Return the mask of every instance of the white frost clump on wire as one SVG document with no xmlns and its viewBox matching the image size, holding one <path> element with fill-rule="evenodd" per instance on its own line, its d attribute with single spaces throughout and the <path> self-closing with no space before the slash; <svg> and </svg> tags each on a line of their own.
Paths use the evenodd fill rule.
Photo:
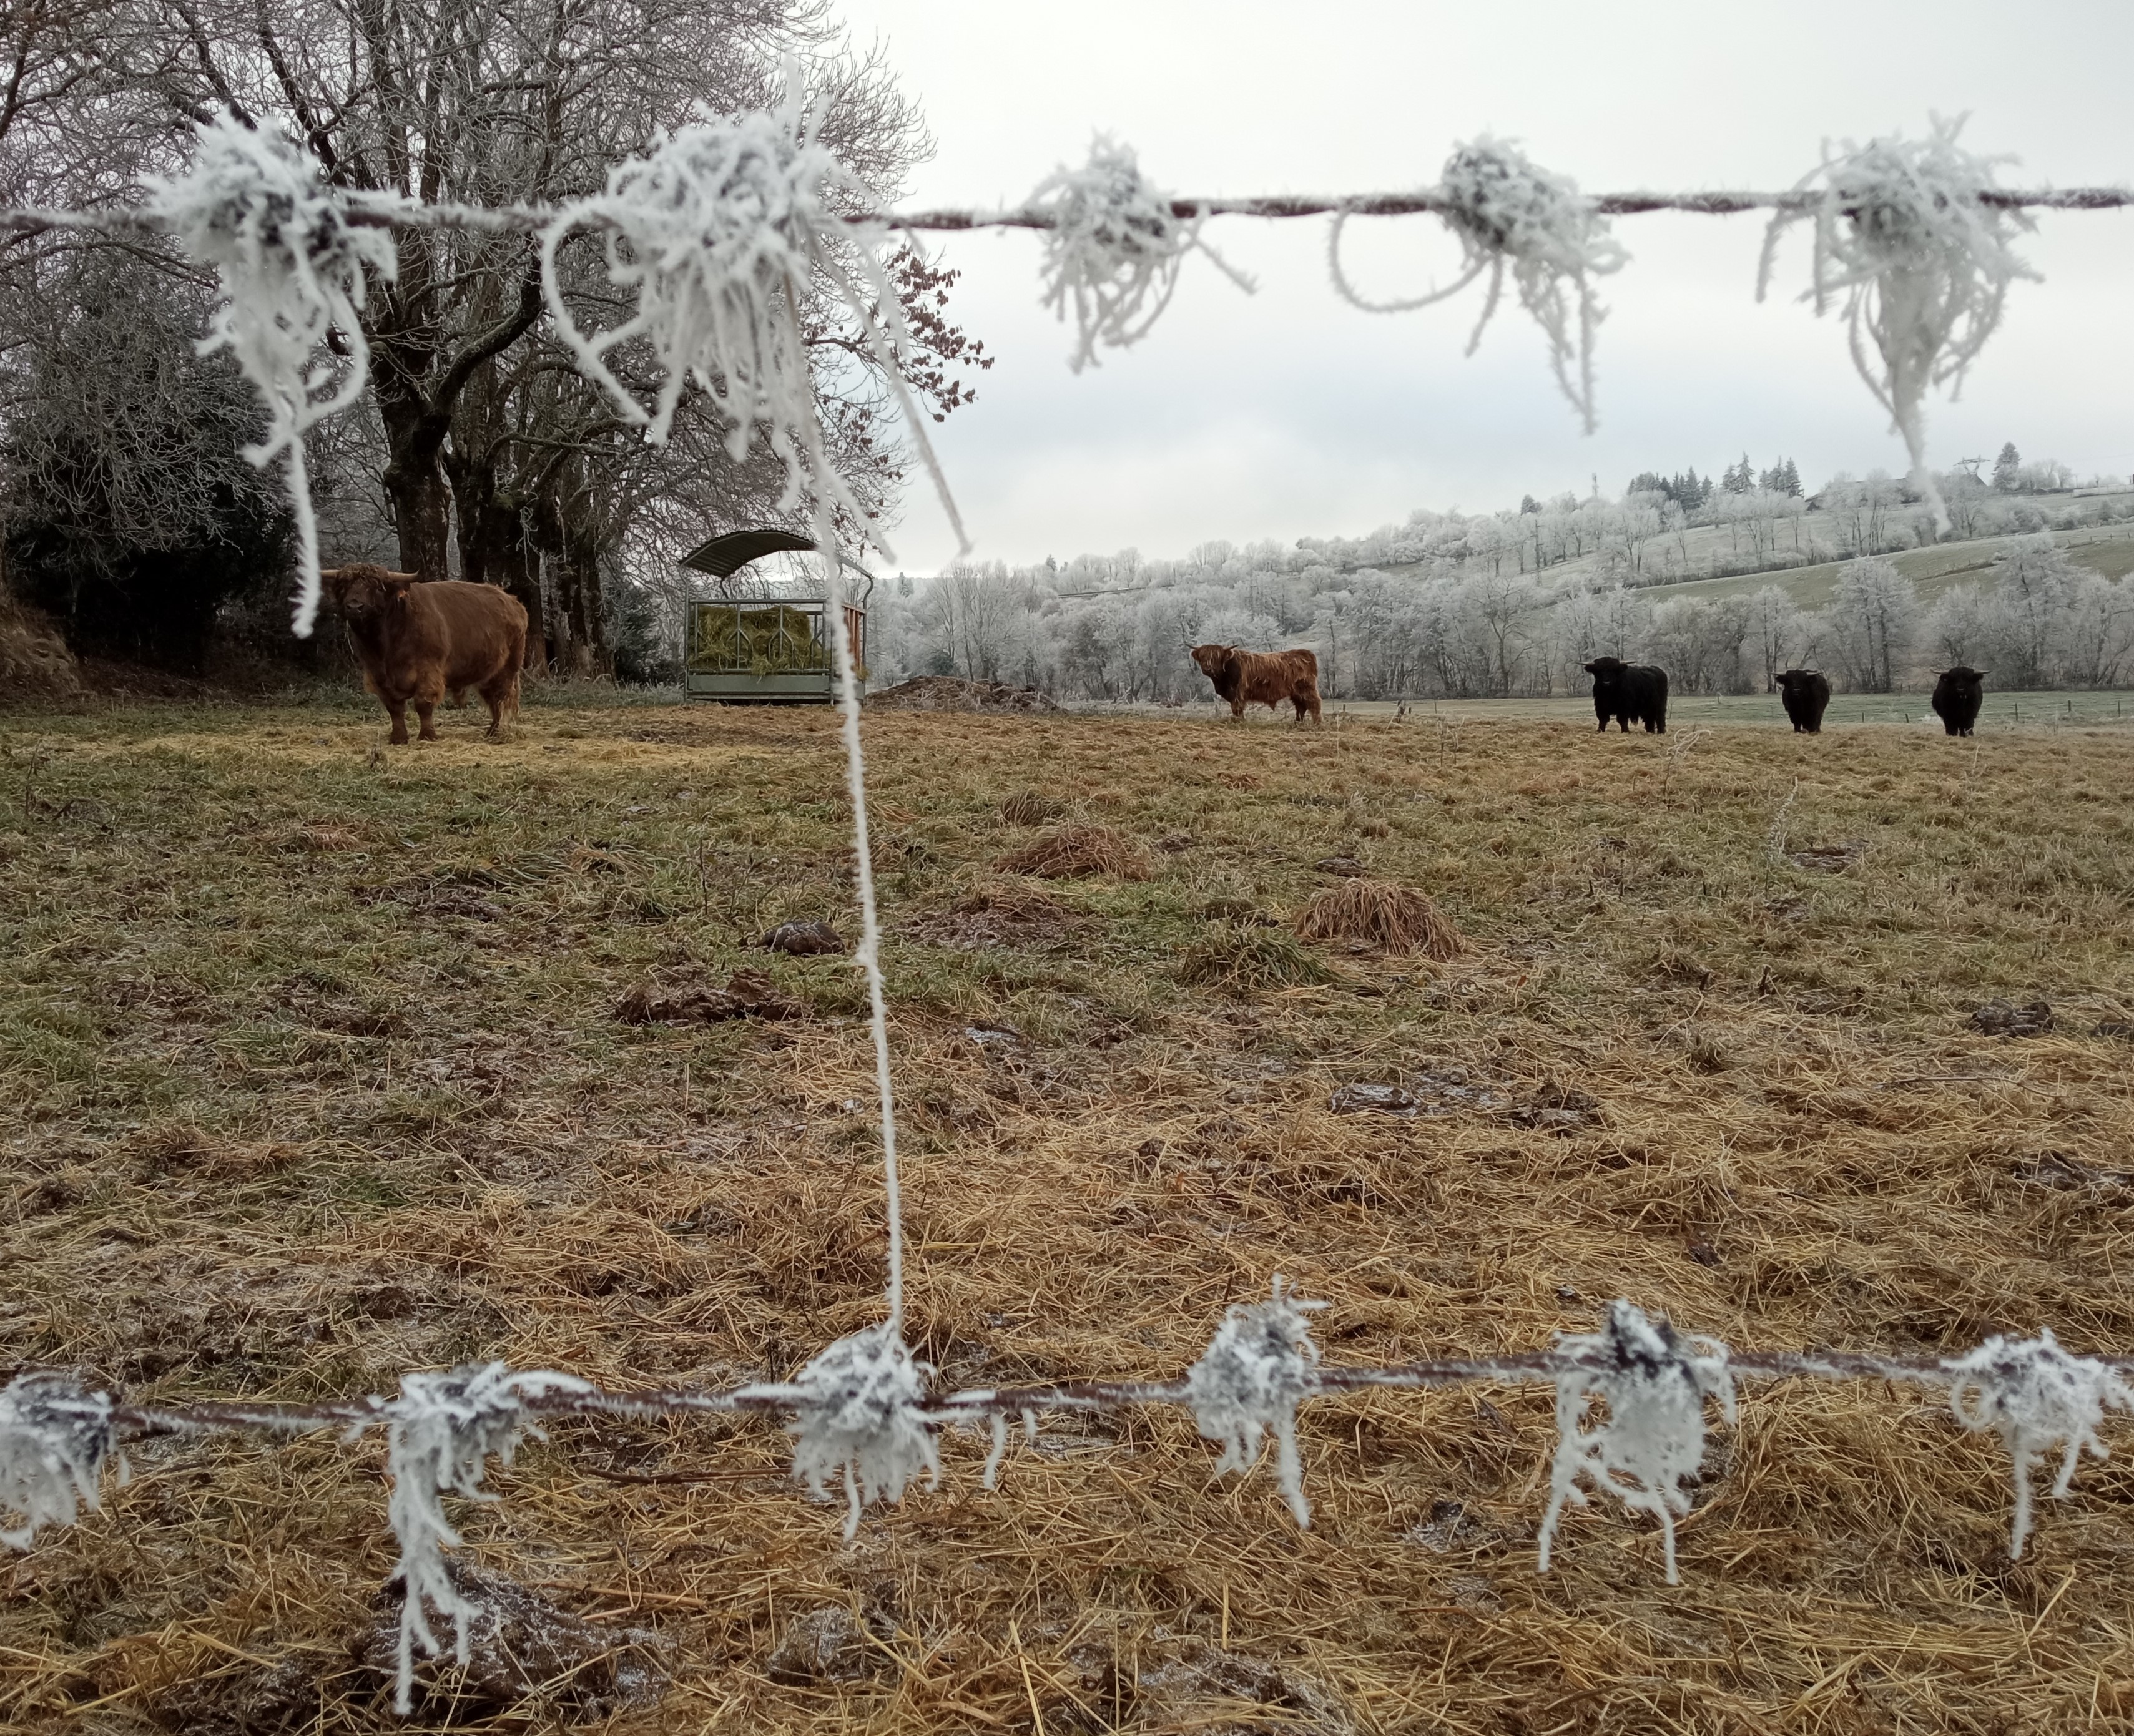
<svg viewBox="0 0 2134 1736">
<path fill-rule="evenodd" d="M 1778 240 L 1790 223 L 1812 219 L 1814 229 L 1812 285 L 1803 295 L 1821 315 L 1842 297 L 1852 358 L 1858 371 L 1907 444 L 1914 485 L 1932 506 L 1938 533 L 1947 534 L 1950 522 L 1938 485 L 1927 468 L 1923 403 L 1928 388 L 1948 383 L 1956 396 L 1965 373 L 2000 323 L 2009 286 L 2017 278 L 2038 277 L 2011 248 L 2014 236 L 2035 226 L 2021 210 L 1987 205 L 1980 196 L 1993 188 L 1996 159 L 1977 156 L 1957 143 L 1963 121 L 1935 118 L 1924 141 L 1882 137 L 1833 153 L 1826 142 L 1823 163 L 1798 185 L 1813 200 L 1777 212 L 1767 231 L 1759 276 L 1758 298 L 1767 291 Z"/>
<path fill-rule="evenodd" d="M 1499 302 L 1505 274 L 1509 270 L 1521 303 L 1547 335 L 1554 376 L 1590 435 L 1596 425 L 1592 354 L 1595 334 L 1605 315 L 1591 280 L 1618 270 L 1629 258 L 1593 202 L 1580 194 L 1574 181 L 1538 167 L 1513 143 L 1485 137 L 1457 147 L 1445 166 L 1437 192 L 1444 202 L 1440 215 L 1462 247 L 1464 270 L 1452 284 L 1405 301 L 1375 303 L 1363 297 L 1350 283 L 1340 260 L 1340 239 L 1349 213 L 1336 213 L 1329 236 L 1330 262 L 1337 292 L 1353 304 L 1370 311 L 1405 311 L 1448 299 L 1486 272 L 1490 278 L 1486 300 L 1467 349 L 1471 356 Z"/>
<path fill-rule="evenodd" d="M 863 1502 L 881 1499 L 900 1501 L 906 1488 L 924 1472 L 930 1488 L 939 1478 L 940 1466 L 933 1424 L 923 1408 L 926 1389 L 924 1369 L 901 1339 L 895 1321 L 886 1321 L 833 1343 L 783 1387 L 763 1389 L 794 1405 L 794 1474 L 805 1481 L 815 1499 L 830 1499 L 825 1479 L 841 1473 L 847 1497 L 847 1540 L 856 1535 Z"/>
<path fill-rule="evenodd" d="M 700 118 L 664 136 L 649 154 L 613 168 L 604 191 L 563 206 L 542 233 L 543 286 L 557 331 L 583 371 L 654 443 L 664 443 L 683 393 L 691 381 L 710 396 L 727 426 L 729 453 L 741 461 L 759 423 L 786 470 L 786 489 L 775 510 L 789 510 L 807 485 L 861 519 L 865 513 L 826 458 L 816 417 L 813 364 L 799 326 L 799 304 L 812 282 L 826 282 L 845 304 L 879 361 L 960 541 L 968 540 L 895 359 L 906 335 L 896 293 L 880 258 L 881 225 L 847 221 L 843 210 L 871 208 L 876 195 L 816 138 L 820 113 L 801 106 L 798 75 L 789 66 L 789 97 L 780 110 Z M 563 297 L 557 252 L 570 233 L 590 225 L 604 230 L 607 279 L 636 298 L 635 313 L 619 325 L 589 334 L 580 328 Z M 655 356 L 662 378 L 650 410 L 606 364 L 610 351 L 642 340 Z"/>
<path fill-rule="evenodd" d="M 1561 1336 L 1555 1348 L 1562 1362 L 1556 1377 L 1559 1441 L 1552 1468 L 1551 1498 L 1540 1529 L 1538 1570 L 1547 1571 L 1557 1525 L 1567 1501 L 1587 1505 L 1579 1478 L 1657 1517 L 1664 1533 L 1666 1581 L 1677 1584 L 1674 1520 L 1691 1509 L 1682 1487 L 1701 1467 L 1705 1444 L 1704 1401 L 1716 1397 L 1727 1422 L 1736 1418 L 1736 1393 L 1726 1346 L 1709 1338 L 1683 1338 L 1664 1320 L 1655 1322 L 1625 1300 L 1611 1302 L 1605 1326 L 1598 1334 Z M 1589 1403 L 1596 1397 L 1606 1404 L 1606 1418 L 1586 1427 Z"/>
<path fill-rule="evenodd" d="M 513 1372 L 502 1362 L 465 1365 L 444 1374 L 405 1374 L 400 1396 L 380 1408 L 388 1427 L 388 1468 L 393 1483 L 388 1512 L 402 1552 L 396 1570 L 403 1584 L 395 1708 L 403 1714 L 410 1709 L 415 1643 L 433 1656 L 440 1648 L 424 1608 L 426 1602 L 451 1618 L 456 1626 L 456 1657 L 462 1666 L 468 1661 L 468 1624 L 480 1609 L 461 1595 L 446 1570 L 443 1550 L 461 1541 L 446 1518 L 440 1497 L 448 1492 L 483 1501 L 498 1498 L 480 1488 L 486 1459 L 492 1454 L 508 1465 L 523 1435 L 544 1438 L 529 1420 L 524 1401 L 550 1391 L 591 1391 L 586 1382 L 556 1372 Z"/>
<path fill-rule="evenodd" d="M 1310 1335 L 1306 1314 L 1326 1304 L 1296 1300 L 1277 1275 L 1269 1301 L 1231 1306 L 1203 1355 L 1185 1377 L 1185 1393 L 1201 1436 L 1225 1444 L 1217 1473 L 1248 1471 L 1260 1456 L 1265 1435 L 1272 1432 L 1277 1443 L 1277 1480 L 1300 1525 L 1309 1526 L 1311 1509 L 1303 1492 L 1296 1435 L 1296 1408 L 1316 1389 L 1319 1352 Z"/>
<path fill-rule="evenodd" d="M 111 1400 L 108 1393 L 86 1391 L 68 1377 L 47 1372 L 21 1374 L 0 1390 L 0 1517 L 19 1513 L 23 1522 L 16 1529 L 0 1528 L 0 1543 L 17 1550 L 29 1548 L 40 1526 L 73 1522 L 81 1507 L 97 1510 L 101 1468 L 112 1449 Z"/>
<path fill-rule="evenodd" d="M 312 165 L 281 137 L 224 116 L 200 128 L 193 162 L 183 176 L 151 182 L 151 208 L 168 222 L 191 258 L 216 270 L 225 301 L 200 347 L 205 354 L 226 348 L 265 399 L 270 418 L 266 436 L 244 453 L 257 466 L 286 455 L 287 490 L 298 528 L 297 634 L 310 635 L 321 597 L 316 524 L 311 500 L 303 437 L 311 427 L 357 401 L 368 376 L 368 349 L 359 316 L 365 298 L 365 266 L 389 281 L 397 274 L 397 259 L 389 229 L 354 224 L 338 195 L 321 182 Z M 331 332 L 339 335 L 349 354 L 345 367 L 317 356 Z"/>
<path fill-rule="evenodd" d="M 2064 1450 L 2060 1467 L 2051 1492 L 2054 1498 L 2066 1498 L 2083 1450 L 2101 1459 L 2108 1453 L 2096 1433 L 2107 1409 L 2134 1410 L 2134 1391 L 2113 1368 L 2097 1359 L 2069 1356 L 2047 1328 L 2034 1340 L 2011 1342 L 1996 1336 L 1968 1355 L 1943 1363 L 1953 1378 L 1949 1400 L 1957 1419 L 1967 1430 L 1997 1432 L 2011 1457 L 2015 1495 L 2010 1556 L 2019 1560 L 2032 1525 L 2031 1477 L 2040 1459 L 2057 1448 Z"/>
<path fill-rule="evenodd" d="M 1173 212 L 1171 195 L 1152 188 L 1143 176 L 1132 149 L 1098 135 L 1084 167 L 1055 171 L 1026 200 L 1025 209 L 1048 219 L 1040 272 L 1045 289 L 1044 302 L 1064 321 L 1072 306 L 1079 340 L 1069 365 L 1076 372 L 1096 362 L 1097 346 L 1127 347 L 1147 335 L 1173 297 L 1184 256 L 1197 248 L 1248 294 L 1255 286 L 1200 239 L 1205 217 L 1180 218 Z"/>
</svg>

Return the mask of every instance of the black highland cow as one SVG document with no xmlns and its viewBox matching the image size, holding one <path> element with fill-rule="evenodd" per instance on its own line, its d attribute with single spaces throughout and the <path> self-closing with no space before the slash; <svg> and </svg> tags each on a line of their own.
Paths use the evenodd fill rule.
<svg viewBox="0 0 2134 1736">
<path fill-rule="evenodd" d="M 1601 657 L 1583 666 L 1595 680 L 1593 697 L 1600 732 L 1604 734 L 1612 716 L 1626 734 L 1632 721 L 1640 721 L 1647 732 L 1665 733 L 1668 678 L 1665 671 L 1656 667 L 1628 664 L 1613 657 Z"/>
<path fill-rule="evenodd" d="M 1818 733 L 1832 694 L 1828 679 L 1818 672 L 1795 668 L 1783 671 L 1777 677 L 1784 706 L 1796 733 Z"/>
<path fill-rule="evenodd" d="M 1938 673 L 1930 702 L 1933 711 L 1942 718 L 1947 735 L 1971 736 L 1982 704 L 1982 683 L 1985 673 L 1961 664 Z"/>
</svg>

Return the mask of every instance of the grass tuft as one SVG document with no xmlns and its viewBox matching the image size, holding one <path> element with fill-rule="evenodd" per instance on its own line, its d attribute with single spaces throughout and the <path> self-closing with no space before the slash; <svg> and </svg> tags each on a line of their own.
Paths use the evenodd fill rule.
<svg viewBox="0 0 2134 1736">
<path fill-rule="evenodd" d="M 1389 881 L 1355 878 L 1345 880 L 1319 892 L 1296 921 L 1298 937 L 1308 941 L 1357 940 L 1374 944 L 1392 956 L 1418 954 L 1442 962 L 1465 951 L 1465 943 L 1459 930 L 1428 897 L 1413 889 Z"/>
<path fill-rule="evenodd" d="M 1179 975 L 1188 984 L 1216 988 L 1228 995 L 1244 998 L 1270 991 L 1327 981 L 1330 974 L 1323 962 L 1309 952 L 1287 930 L 1254 924 L 1211 923 L 1201 937 L 1186 946 L 1181 959 Z"/>
<path fill-rule="evenodd" d="M 1150 880 L 1154 870 L 1147 851 L 1138 841 L 1111 827 L 1069 824 L 1045 833 L 1027 846 L 999 858 L 995 866 L 1002 870 L 1047 879 L 1101 877 L 1133 881 Z"/>
</svg>

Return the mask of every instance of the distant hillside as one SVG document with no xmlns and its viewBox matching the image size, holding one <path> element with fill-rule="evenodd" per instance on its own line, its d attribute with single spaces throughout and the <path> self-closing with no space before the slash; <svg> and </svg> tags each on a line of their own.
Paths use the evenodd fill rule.
<svg viewBox="0 0 2134 1736">
<path fill-rule="evenodd" d="M 1829 561 L 1814 565 L 1712 579 L 1695 580 L 1649 587 L 1654 600 L 1693 597 L 1711 600 L 1752 593 L 1769 584 L 1779 587 L 1799 609 L 1817 610 L 1830 602 L 1843 561 Z M 1988 578 L 1994 558 L 2010 540 L 2003 535 L 1905 551 L 1887 557 L 1914 585 L 1923 601 L 1930 602 L 1947 591 Z M 2134 571 L 2134 540 L 2122 526 L 2099 529 L 2053 533 L 2054 540 L 2076 562 L 2114 581 Z"/>
</svg>

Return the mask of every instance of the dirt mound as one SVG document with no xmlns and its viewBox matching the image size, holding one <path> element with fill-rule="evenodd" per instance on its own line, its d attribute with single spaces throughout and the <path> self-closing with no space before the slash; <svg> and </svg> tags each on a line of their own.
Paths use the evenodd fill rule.
<svg viewBox="0 0 2134 1736">
<path fill-rule="evenodd" d="M 995 682 L 983 682 L 944 676 L 928 676 L 912 678 L 867 697 L 867 706 L 886 710 L 1001 713 L 1057 713 L 1062 708 L 1039 691 Z"/>
<path fill-rule="evenodd" d="M 0 704 L 31 706 L 80 699 L 82 685 L 75 660 L 54 625 L 41 615 L 0 594 Z"/>
</svg>

